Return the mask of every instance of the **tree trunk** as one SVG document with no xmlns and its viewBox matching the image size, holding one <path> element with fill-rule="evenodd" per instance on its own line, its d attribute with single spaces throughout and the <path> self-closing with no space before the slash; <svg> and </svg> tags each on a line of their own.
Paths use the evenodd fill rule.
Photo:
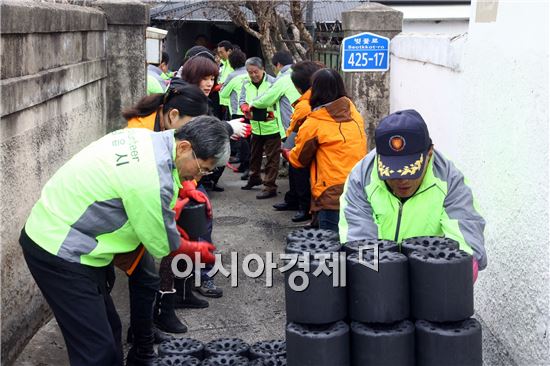
<svg viewBox="0 0 550 366">
<path fill-rule="evenodd" d="M 215 7 L 220 10 L 227 12 L 234 24 L 242 28 L 248 33 L 259 40 L 266 68 L 269 73 L 273 73 L 273 69 L 270 61 L 277 50 L 287 51 L 292 54 L 295 61 L 299 61 L 310 58 L 313 53 L 313 38 L 305 26 L 303 19 L 302 2 L 297 0 L 289 1 L 257 0 L 251 0 L 243 2 L 235 1 L 217 1 L 209 0 L 209 5 Z M 258 31 L 254 30 L 250 25 L 240 7 L 242 4 L 253 13 L 258 27 Z M 290 10 L 291 18 L 290 24 L 281 14 L 283 13 L 280 8 L 283 5 L 288 5 Z"/>
</svg>

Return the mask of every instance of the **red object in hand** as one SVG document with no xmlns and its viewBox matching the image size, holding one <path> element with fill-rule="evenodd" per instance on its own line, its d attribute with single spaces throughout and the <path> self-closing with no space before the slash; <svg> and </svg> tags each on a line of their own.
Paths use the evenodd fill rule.
<svg viewBox="0 0 550 366">
<path fill-rule="evenodd" d="M 215 257 L 213 253 L 216 247 L 210 243 L 205 241 L 190 241 L 185 231 L 178 226 L 178 230 L 182 236 L 180 239 L 180 247 L 176 250 L 170 253 L 171 256 L 174 256 L 178 254 L 185 254 L 194 260 L 195 256 L 195 253 L 199 253 L 200 257 L 200 261 L 203 263 L 210 264 L 215 262 Z"/>
<path fill-rule="evenodd" d="M 217 84 L 212 88 L 211 92 L 219 92 L 221 89 L 223 85 L 224 84 Z"/>
<path fill-rule="evenodd" d="M 268 111 L 267 114 L 266 121 L 270 121 L 275 119 L 273 111 Z"/>
<path fill-rule="evenodd" d="M 179 198 L 184 199 L 182 200 L 188 199 L 192 199 L 199 203 L 204 203 L 206 207 L 206 214 L 208 218 L 212 218 L 212 207 L 210 202 L 206 194 L 196 189 L 196 184 L 192 181 L 182 181 L 182 187 L 179 192 Z M 176 215 L 176 219 L 180 216 Z M 180 210 L 186 205 L 184 205 L 180 209 Z M 175 204 L 178 206 L 178 203 Z"/>
<path fill-rule="evenodd" d="M 232 171 L 236 173 L 238 172 L 238 168 L 234 166 L 228 162 L 226 163 L 226 167 L 227 167 L 232 170 Z"/>
<path fill-rule="evenodd" d="M 290 149 L 284 148 L 283 149 L 282 147 L 281 152 L 282 155 L 285 160 L 289 161 L 289 159 Z"/>
<path fill-rule="evenodd" d="M 479 270 L 478 266 L 478 262 L 475 257 L 472 257 L 473 275 L 473 282 L 475 283 L 478 277 L 478 270 Z"/>
<path fill-rule="evenodd" d="M 245 136 L 244 134 L 243 138 L 247 138 L 252 132 L 252 126 L 250 124 L 246 124 L 246 125 L 245 129 L 246 127 Z"/>
<path fill-rule="evenodd" d="M 246 113 L 250 112 L 250 106 L 246 103 L 244 103 L 240 105 L 240 108 L 242 112 L 246 114 Z"/>
</svg>

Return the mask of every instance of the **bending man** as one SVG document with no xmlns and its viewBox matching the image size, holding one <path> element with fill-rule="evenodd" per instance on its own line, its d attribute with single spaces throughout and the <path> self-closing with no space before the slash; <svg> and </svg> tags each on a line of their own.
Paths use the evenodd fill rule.
<svg viewBox="0 0 550 366">
<path fill-rule="evenodd" d="M 176 227 L 174 207 L 181 182 L 198 178 L 201 174 L 227 162 L 229 154 L 229 135 L 225 126 L 212 117 L 199 117 L 180 128 L 157 133 L 142 129 L 126 129 L 113 132 L 86 147 L 59 169 L 44 187 L 40 198 L 33 208 L 22 232 L 20 241 L 28 267 L 54 314 L 64 336 L 71 365 L 122 365 L 122 356 L 120 320 L 108 290 L 108 282 L 112 269 L 111 262 L 115 254 L 134 251 L 141 242 L 150 254 L 159 258 L 172 253 L 200 254 L 203 262 L 212 262 L 214 246 L 205 242 L 191 242 L 182 238 Z"/>
</svg>

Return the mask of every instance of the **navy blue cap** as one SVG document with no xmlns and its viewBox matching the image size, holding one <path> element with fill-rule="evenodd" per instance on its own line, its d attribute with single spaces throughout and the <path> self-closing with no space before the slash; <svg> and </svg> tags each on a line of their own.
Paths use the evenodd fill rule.
<svg viewBox="0 0 550 366">
<path fill-rule="evenodd" d="M 428 158 L 427 154 L 432 144 L 426 123 L 417 111 L 410 109 L 392 113 L 381 120 L 375 131 L 375 139 L 378 162 L 378 172 L 380 179 L 384 180 L 389 179 L 415 179 L 421 176 Z"/>
</svg>

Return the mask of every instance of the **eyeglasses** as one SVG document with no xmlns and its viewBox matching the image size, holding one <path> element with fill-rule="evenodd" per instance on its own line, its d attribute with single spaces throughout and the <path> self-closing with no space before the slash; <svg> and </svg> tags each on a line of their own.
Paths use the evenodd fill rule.
<svg viewBox="0 0 550 366">
<path fill-rule="evenodd" d="M 204 170 L 200 165 L 198 161 L 197 157 L 194 151 L 195 150 L 192 150 L 193 156 L 197 164 L 198 170 L 198 175 L 202 176 L 206 176 L 214 173 L 213 172 L 213 171 L 208 170 Z"/>
</svg>

